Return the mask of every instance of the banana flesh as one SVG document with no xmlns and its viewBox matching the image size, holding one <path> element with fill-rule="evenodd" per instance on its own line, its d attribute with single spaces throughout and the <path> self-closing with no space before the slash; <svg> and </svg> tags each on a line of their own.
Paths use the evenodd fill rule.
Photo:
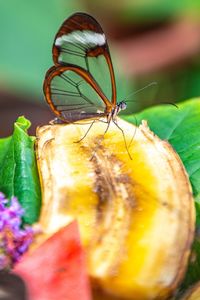
<svg viewBox="0 0 200 300">
<path fill-rule="evenodd" d="M 145 121 L 139 128 L 122 120 L 118 119 L 118 125 L 123 131 L 125 138 L 120 130 L 112 123 L 105 135 L 106 124 L 96 121 L 87 134 L 90 124 L 49 125 L 38 128 L 37 133 L 37 160 L 42 187 L 43 201 L 40 223 L 46 236 L 51 234 L 74 219 L 78 219 L 82 241 L 86 250 L 88 269 L 94 288 L 100 289 L 109 297 L 117 297 L 121 299 L 143 300 L 150 299 L 167 299 L 174 291 L 183 277 L 187 264 L 194 233 L 195 218 L 193 197 L 187 174 L 178 156 L 172 148 L 166 141 L 162 141 L 150 131 Z"/>
</svg>

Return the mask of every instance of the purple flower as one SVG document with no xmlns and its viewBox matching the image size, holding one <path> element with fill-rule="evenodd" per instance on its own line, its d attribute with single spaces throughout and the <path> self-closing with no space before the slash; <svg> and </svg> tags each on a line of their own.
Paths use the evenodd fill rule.
<svg viewBox="0 0 200 300">
<path fill-rule="evenodd" d="M 12 267 L 13 264 L 17 262 L 23 253 L 27 251 L 29 247 L 33 240 L 35 233 L 31 226 L 22 227 L 22 222 L 21 217 L 23 216 L 24 212 L 16 197 L 12 197 L 10 201 L 6 200 L 4 195 L 0 191 L 0 270 L 3 269 Z"/>
</svg>

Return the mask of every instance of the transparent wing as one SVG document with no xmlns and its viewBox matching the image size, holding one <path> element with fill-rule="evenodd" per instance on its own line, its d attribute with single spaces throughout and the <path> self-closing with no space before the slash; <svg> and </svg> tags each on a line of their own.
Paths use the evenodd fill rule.
<svg viewBox="0 0 200 300">
<path fill-rule="evenodd" d="M 47 72 L 46 77 L 44 83 L 44 93 L 47 101 L 51 108 L 58 117 L 66 122 L 75 122 L 83 119 L 94 118 L 99 118 L 106 115 L 105 113 L 106 109 L 106 101 L 108 101 L 96 82 L 93 79 L 84 69 L 73 66 L 60 66 L 58 67 L 53 67 Z"/>
<path fill-rule="evenodd" d="M 105 35 L 101 27 L 97 21 L 89 15 L 82 13 L 76 13 L 69 18 L 64 22 L 56 35 L 53 47 L 53 59 L 56 66 L 72 64 L 82 68 L 91 74 L 91 75 L 101 88 L 107 99 L 112 99 L 112 103 L 116 106 L 116 87 L 114 73 L 111 59 L 108 46 Z"/>
</svg>

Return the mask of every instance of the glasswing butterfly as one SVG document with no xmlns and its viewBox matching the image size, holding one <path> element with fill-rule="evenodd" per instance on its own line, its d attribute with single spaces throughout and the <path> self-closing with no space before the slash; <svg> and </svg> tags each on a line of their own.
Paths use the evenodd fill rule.
<svg viewBox="0 0 200 300">
<path fill-rule="evenodd" d="M 105 117 L 109 127 L 110 122 L 113 121 L 117 126 L 116 119 L 117 114 L 122 110 L 126 109 L 126 105 L 125 100 L 117 103 L 116 86 L 114 72 L 106 37 L 99 23 L 91 16 L 85 13 L 76 13 L 66 19 L 56 34 L 52 49 L 53 55 L 54 66 L 47 71 L 43 87 L 46 100 L 59 120 L 68 123 L 76 122 L 87 119 L 100 120 L 100 118 Z"/>
</svg>

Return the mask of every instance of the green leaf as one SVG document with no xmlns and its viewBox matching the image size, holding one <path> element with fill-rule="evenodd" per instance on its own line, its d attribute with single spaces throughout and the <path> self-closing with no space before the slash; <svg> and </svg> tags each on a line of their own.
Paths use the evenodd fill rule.
<svg viewBox="0 0 200 300">
<path fill-rule="evenodd" d="M 0 139 L 0 191 L 2 192 L 9 198 L 13 196 L 16 196 L 25 210 L 24 218 L 24 222 L 31 224 L 37 220 L 39 215 L 41 196 L 39 180 L 36 163 L 34 149 L 35 138 L 28 136 L 27 131 L 31 124 L 28 120 L 23 117 L 19 117 L 14 125 L 14 131 L 12 136 L 4 139 Z"/>
</svg>

